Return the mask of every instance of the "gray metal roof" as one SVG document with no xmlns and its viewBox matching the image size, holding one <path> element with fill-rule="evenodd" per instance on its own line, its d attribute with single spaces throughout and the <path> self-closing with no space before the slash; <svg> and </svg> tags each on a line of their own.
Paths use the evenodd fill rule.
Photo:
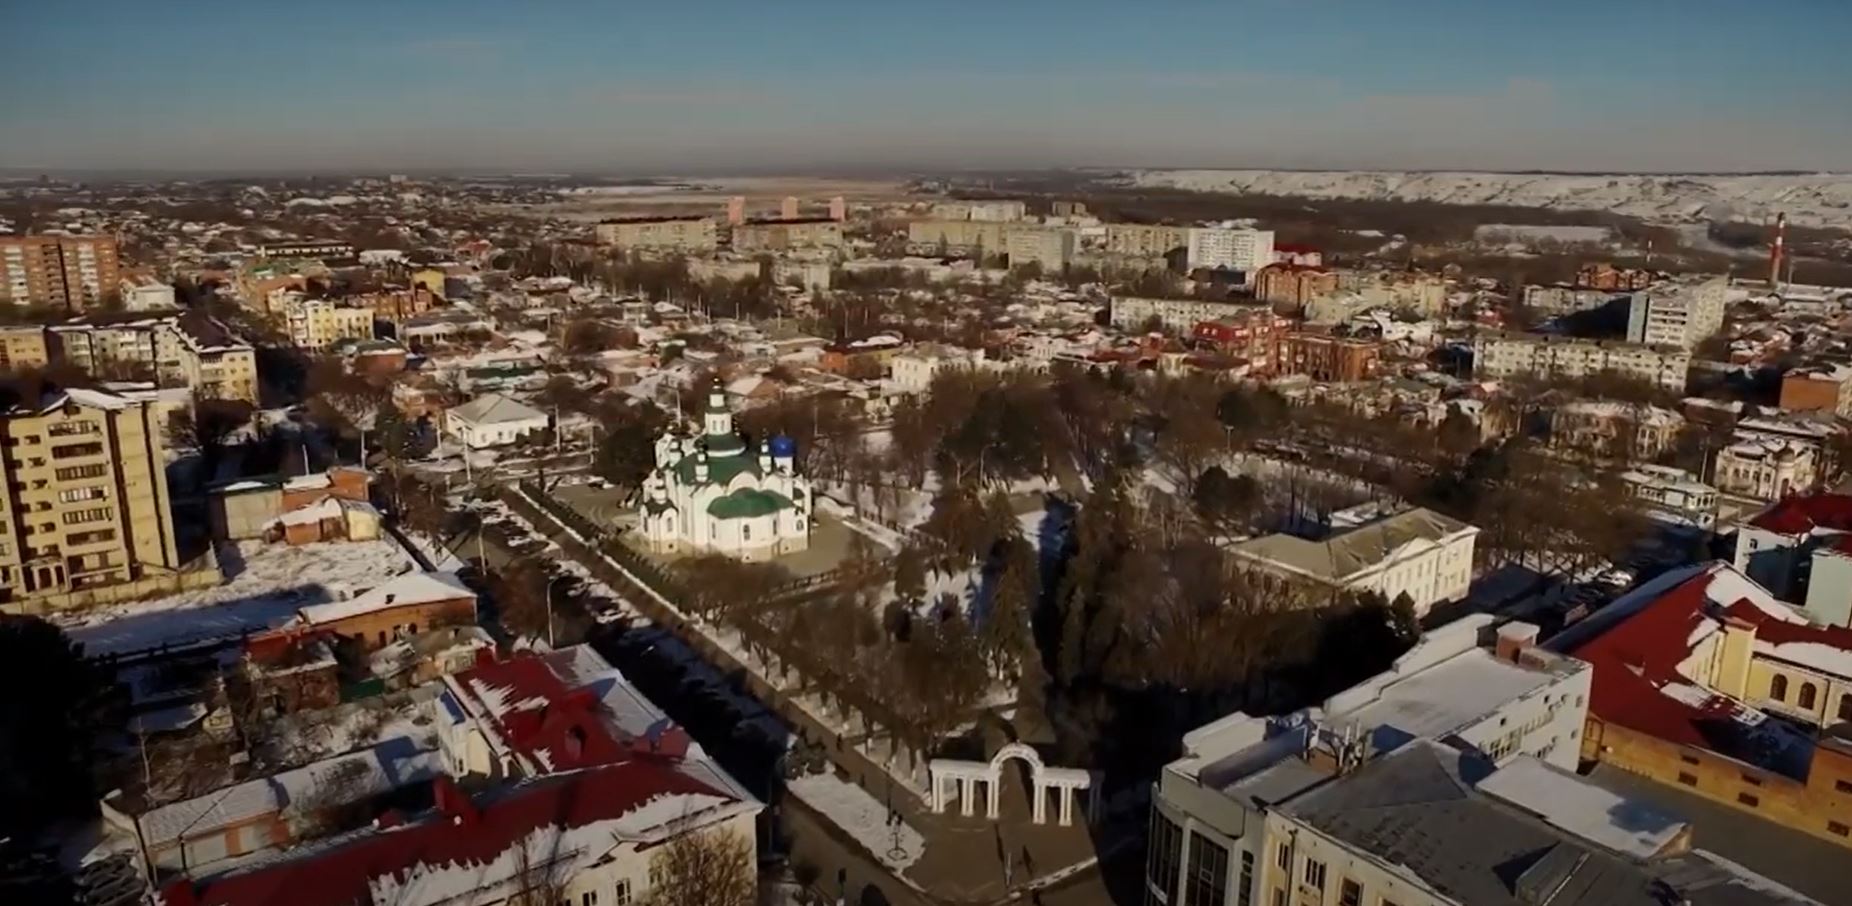
<svg viewBox="0 0 1852 906">
<path fill-rule="evenodd" d="M 1473 906 L 1660 906 L 1686 901 L 1692 906 L 1772 906 L 1815 902 L 1697 851 L 1640 861 L 1609 852 L 1498 802 L 1471 787 L 1491 766 L 1478 758 L 1432 742 L 1421 742 L 1376 760 L 1283 806 L 1282 811 L 1323 833 L 1389 863 L 1402 865 L 1448 898 Z"/>
<path fill-rule="evenodd" d="M 1401 547 L 1416 541 L 1435 541 L 1472 527 L 1426 508 L 1414 508 L 1315 542 L 1287 534 L 1268 535 L 1237 544 L 1232 549 L 1234 553 L 1268 561 L 1327 580 L 1337 581 L 1379 563 Z"/>
</svg>

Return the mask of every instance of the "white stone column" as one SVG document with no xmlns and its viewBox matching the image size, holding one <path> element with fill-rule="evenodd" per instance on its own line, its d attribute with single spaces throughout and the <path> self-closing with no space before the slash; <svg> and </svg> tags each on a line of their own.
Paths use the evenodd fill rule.
<svg viewBox="0 0 1852 906">
<path fill-rule="evenodd" d="M 1048 787 L 1037 780 L 1032 780 L 1032 786 L 1034 793 L 1032 816 L 1032 822 L 1039 825 L 1045 823 Z"/>
<path fill-rule="evenodd" d="M 1070 826 L 1072 822 L 1074 802 L 1078 791 L 1071 787 L 1063 786 L 1061 790 L 1061 802 L 1059 822 L 1062 826 Z"/>
<path fill-rule="evenodd" d="M 999 818 L 1000 808 L 1000 774 L 994 774 L 987 778 L 987 817 L 994 821 Z"/>
<path fill-rule="evenodd" d="M 963 816 L 970 817 L 973 813 L 973 801 L 974 797 L 973 784 L 973 779 L 968 777 L 962 777 L 958 779 L 960 784 L 961 812 Z"/>
</svg>

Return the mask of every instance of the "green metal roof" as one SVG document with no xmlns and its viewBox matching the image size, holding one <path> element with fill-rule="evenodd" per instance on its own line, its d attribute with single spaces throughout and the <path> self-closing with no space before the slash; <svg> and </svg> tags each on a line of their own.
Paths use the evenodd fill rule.
<svg viewBox="0 0 1852 906">
<path fill-rule="evenodd" d="M 708 508 L 708 513 L 712 516 L 725 519 L 764 516 L 792 506 L 792 501 L 778 493 L 743 489 L 713 501 Z"/>
<path fill-rule="evenodd" d="M 743 472 L 756 476 L 760 475 L 756 461 L 751 457 L 742 454 L 736 455 L 716 455 L 710 452 L 708 459 L 709 473 L 709 481 L 724 485 Z M 674 467 L 682 484 L 691 486 L 697 483 L 695 475 L 698 454 L 684 456 Z"/>
</svg>

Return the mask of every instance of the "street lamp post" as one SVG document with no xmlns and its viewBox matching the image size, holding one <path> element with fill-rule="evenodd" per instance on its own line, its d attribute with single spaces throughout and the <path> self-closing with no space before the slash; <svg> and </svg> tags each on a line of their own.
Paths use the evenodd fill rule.
<svg viewBox="0 0 1852 906">
<path fill-rule="evenodd" d="M 562 573 L 553 577 L 547 582 L 545 590 L 545 598 L 547 621 L 547 642 L 550 649 L 555 647 L 554 614 L 552 600 L 552 589 L 555 583 L 567 577 L 567 574 Z"/>
</svg>

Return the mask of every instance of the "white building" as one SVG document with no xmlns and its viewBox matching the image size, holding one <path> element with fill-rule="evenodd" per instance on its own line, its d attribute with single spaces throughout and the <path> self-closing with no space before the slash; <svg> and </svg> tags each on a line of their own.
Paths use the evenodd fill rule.
<svg viewBox="0 0 1852 906">
<path fill-rule="evenodd" d="M 1797 442 L 1759 439 L 1740 439 L 1718 452 L 1713 465 L 1712 482 L 1720 492 L 1769 501 L 1812 488 L 1818 478 L 1818 457 L 1814 448 Z"/>
<path fill-rule="evenodd" d="M 1166 329 L 1178 332 L 1189 332 L 1199 322 L 1217 319 L 1247 310 L 1252 307 L 1229 302 L 1194 299 L 1165 299 L 1134 297 L 1113 297 L 1110 304 L 1110 323 L 1114 326 L 1126 330 L 1138 329 L 1154 316 Z"/>
<path fill-rule="evenodd" d="M 1291 579 L 1302 579 L 1339 589 L 1379 593 L 1391 601 L 1405 594 L 1412 600 L 1416 615 L 1424 615 L 1433 605 L 1465 597 L 1473 578 L 1473 549 L 1479 529 L 1424 508 L 1413 508 L 1333 534 L 1318 542 L 1280 533 L 1233 544 L 1229 552 L 1249 565 Z"/>
<path fill-rule="evenodd" d="M 1691 355 L 1686 350 L 1540 334 L 1482 334 L 1474 342 L 1474 374 L 1488 378 L 1505 378 L 1528 374 L 1548 379 L 1578 379 L 1605 372 L 1626 374 L 1675 392 L 1684 392 Z"/>
<path fill-rule="evenodd" d="M 1249 275 L 1274 262 L 1274 235 L 1272 231 L 1222 228 L 1190 228 L 1187 234 L 1186 261 L 1189 268 L 1221 268 L 1237 270 Z"/>
<path fill-rule="evenodd" d="M 1053 227 L 1018 227 L 1010 228 L 1004 237 L 1005 249 L 1012 268 L 1033 263 L 1039 265 L 1046 273 L 1059 274 L 1073 259 L 1077 244 L 1075 231 Z"/>
<path fill-rule="evenodd" d="M 1656 464 L 1643 464 L 1623 472 L 1619 476 L 1633 497 L 1642 502 L 1655 517 L 1672 523 L 1688 525 L 1707 530 L 1715 525 L 1718 502 L 1718 489 L 1699 481 L 1696 475 L 1684 470 Z"/>
<path fill-rule="evenodd" d="M 1535 760 L 1565 771 L 1575 769 L 1592 676 L 1590 665 L 1534 647 L 1535 626 L 1508 623 L 1489 650 L 1479 642 L 1495 620 L 1490 615 L 1473 615 L 1431 631 L 1388 670 L 1306 711 L 1276 719 L 1235 713 L 1184 735 L 1184 756 L 1165 767 L 1154 790 L 1148 883 L 1153 903 L 1274 903 L 1260 894 L 1265 864 L 1277 855 L 1268 846 L 1271 811 L 1340 778 L 1339 763 L 1393 755 L 1438 739 L 1457 739 L 1496 767 Z M 1226 895 L 1201 899 L 1177 896 L 1184 878 L 1201 878 Z M 1335 877 L 1320 896 L 1290 903 L 1338 903 Z"/>
<path fill-rule="evenodd" d="M 120 282 L 120 295 L 124 308 L 129 311 L 171 310 L 177 307 L 174 287 L 166 283 L 150 279 L 133 280 L 125 279 Z"/>
<path fill-rule="evenodd" d="M 645 480 L 639 522 L 650 548 L 663 551 L 714 552 L 751 561 L 808 548 L 813 500 L 810 481 L 795 472 L 795 446 L 788 438 L 778 437 L 752 451 L 735 431 L 723 390 L 716 384 L 710 391 L 703 419 L 704 436 L 692 439 L 671 430 L 658 439 L 655 452 L 656 466 Z"/>
<path fill-rule="evenodd" d="M 478 397 L 460 406 L 446 410 L 444 417 L 445 431 L 469 449 L 479 449 L 510 444 L 527 434 L 544 431 L 549 427 L 549 420 L 546 414 L 510 398 L 491 393 Z"/>
<path fill-rule="evenodd" d="M 1727 304 L 1727 282 L 1722 278 L 1716 278 L 1694 286 L 1663 285 L 1633 293 L 1630 304 L 1627 340 L 1634 343 L 1690 349 L 1722 328 Z"/>
</svg>

